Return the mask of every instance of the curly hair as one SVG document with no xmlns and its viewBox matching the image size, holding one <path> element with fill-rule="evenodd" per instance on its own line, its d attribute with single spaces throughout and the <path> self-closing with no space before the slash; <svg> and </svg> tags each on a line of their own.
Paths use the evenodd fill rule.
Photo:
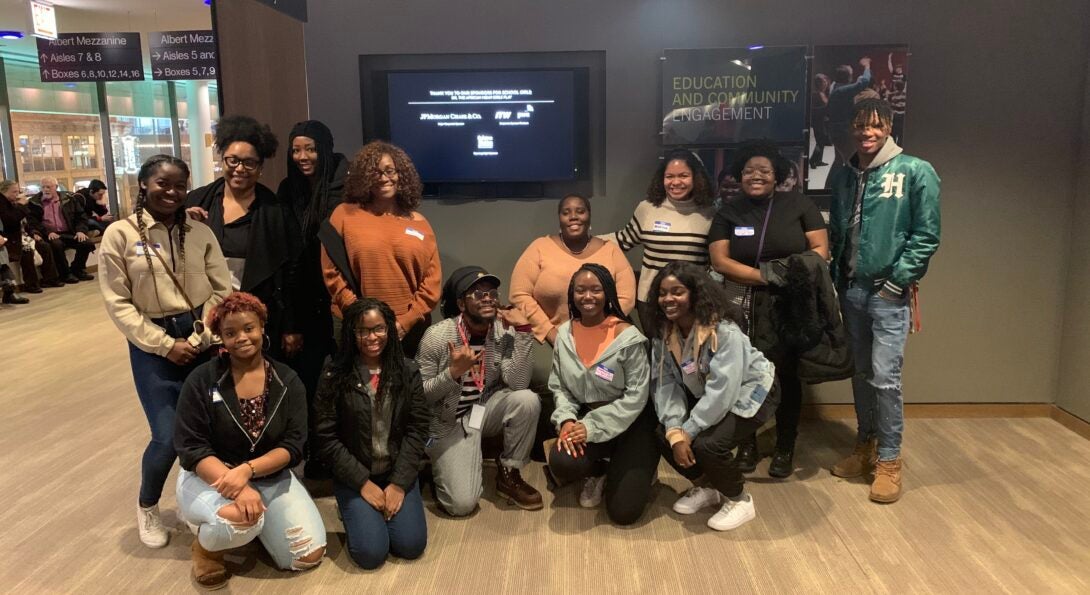
<svg viewBox="0 0 1090 595">
<path fill-rule="evenodd" d="M 361 148 L 353 158 L 349 166 L 349 172 L 346 177 L 344 201 L 364 205 L 368 204 L 372 201 L 371 192 L 373 184 L 377 181 L 379 170 L 378 164 L 383 155 L 389 155 L 398 174 L 396 203 L 399 210 L 406 214 L 418 208 L 422 199 L 423 185 L 419 175 L 411 159 L 401 148 L 383 141 L 372 141 Z"/>
<path fill-rule="evenodd" d="M 731 175 L 740 182 L 742 178 L 742 172 L 750 158 L 761 157 L 768 159 L 773 167 L 776 186 L 781 184 L 791 175 L 791 164 L 781 154 L 778 148 L 772 141 L 765 139 L 760 139 L 744 143 L 735 155 L 730 168 Z"/>
<path fill-rule="evenodd" d="M 250 312 L 255 314 L 264 327 L 268 319 L 268 309 L 260 299 L 250 293 L 239 291 L 235 291 L 230 294 L 219 304 L 213 308 L 209 321 L 209 328 L 215 334 L 219 336 L 223 321 L 228 315 L 246 312 Z"/>
<path fill-rule="evenodd" d="M 669 164 L 674 161 L 683 161 L 693 173 L 691 199 L 699 206 L 707 206 L 712 204 L 715 197 L 709 175 L 700 159 L 691 151 L 683 149 L 675 149 L 667 152 L 656 170 L 648 188 L 645 199 L 655 206 L 661 205 L 666 199 L 666 193 L 664 181 L 665 172 Z"/>
<path fill-rule="evenodd" d="M 659 271 L 653 280 L 648 294 L 650 299 L 655 300 L 650 319 L 646 322 L 651 328 L 658 329 L 661 336 L 665 336 L 665 327 L 667 320 L 662 310 L 658 305 L 658 297 L 662 283 L 668 277 L 673 276 L 690 291 L 689 303 L 696 320 L 699 324 L 709 326 L 714 325 L 723 320 L 730 320 L 739 325 L 742 318 L 740 309 L 731 303 L 723 287 L 713 281 L 704 269 L 690 262 L 675 261 L 668 264 Z"/>
<path fill-rule="evenodd" d="M 253 146 L 262 161 L 266 160 L 274 156 L 278 147 L 278 141 L 268 125 L 262 124 L 252 117 L 241 115 L 221 117 L 216 123 L 215 130 L 214 146 L 217 151 L 222 153 L 232 144 L 236 142 L 245 142 Z"/>
<path fill-rule="evenodd" d="M 581 319 L 581 312 L 575 301 L 575 280 L 581 273 L 590 272 L 597 278 L 602 285 L 605 295 L 605 303 L 604 312 L 605 316 L 614 316 L 630 324 L 634 324 L 630 317 L 625 314 L 620 304 L 615 281 L 609 270 L 600 264 L 592 263 L 583 264 L 572 276 L 567 291 L 569 316 L 571 320 Z"/>
</svg>

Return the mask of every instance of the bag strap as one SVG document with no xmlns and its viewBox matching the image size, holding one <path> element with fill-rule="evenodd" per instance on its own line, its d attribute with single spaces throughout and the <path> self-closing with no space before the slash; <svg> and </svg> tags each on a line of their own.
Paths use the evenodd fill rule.
<svg viewBox="0 0 1090 595">
<path fill-rule="evenodd" d="M 333 225 L 330 220 L 326 219 L 319 225 L 318 238 L 328 256 L 346 282 L 349 288 L 357 297 L 362 298 L 359 283 L 352 270 L 343 238 Z"/>
<path fill-rule="evenodd" d="M 174 274 L 171 268 L 158 250 L 154 247 L 154 243 L 147 241 L 144 246 L 145 250 L 150 250 L 158 259 L 177 289 L 182 295 L 195 320 L 201 319 L 197 314 L 196 309 L 189 298 L 183 286 Z M 125 219 L 133 228 L 139 232 L 139 228 L 135 222 L 131 219 Z M 154 271 L 152 271 L 152 276 L 154 280 Z"/>
<path fill-rule="evenodd" d="M 759 268 L 760 259 L 772 210 L 773 207 L 774 195 L 769 198 L 769 205 L 763 223 L 756 254 L 754 268 Z"/>
</svg>

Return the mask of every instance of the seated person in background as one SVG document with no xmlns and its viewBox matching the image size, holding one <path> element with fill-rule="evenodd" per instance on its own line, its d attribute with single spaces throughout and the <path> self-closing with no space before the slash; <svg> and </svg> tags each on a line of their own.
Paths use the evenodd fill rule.
<svg viewBox="0 0 1090 595">
<path fill-rule="evenodd" d="M 381 567 L 389 553 L 406 560 L 421 557 L 427 544 L 427 527 L 417 478 L 432 415 L 426 399 L 418 366 L 403 355 L 394 312 L 385 302 L 372 298 L 362 298 L 344 308 L 340 347 L 322 373 L 315 401 L 316 420 L 313 424 L 319 456 L 333 478 L 333 489 L 346 532 L 348 553 L 355 563 L 366 570 Z"/>
<path fill-rule="evenodd" d="M 58 181 L 54 178 L 44 178 L 41 182 L 41 192 L 31 197 L 28 206 L 31 217 L 31 228 L 33 232 L 48 240 L 59 276 L 65 283 L 74 284 L 80 281 L 91 280 L 95 278 L 85 271 L 88 256 L 95 248 L 87 234 L 89 230 L 83 201 L 76 195 L 58 190 Z M 70 266 L 65 255 L 65 250 L 70 248 L 77 252 Z"/>
<path fill-rule="evenodd" d="M 28 299 L 17 294 L 14 275 L 9 265 L 9 255 L 6 245 L 8 240 L 4 233 L 4 227 L 3 220 L 0 218 L 0 292 L 2 292 L 2 304 L 24 304 L 29 303 Z"/>
<path fill-rule="evenodd" d="M 680 473 L 695 485 L 674 503 L 673 509 L 680 514 L 692 514 L 707 506 L 723 504 L 721 509 L 708 520 L 708 527 L 720 531 L 731 530 L 756 517 L 752 497 L 744 492 L 744 477 L 731 450 L 754 434 L 774 414 L 778 395 L 772 392 L 775 381 L 774 366 L 754 347 L 738 325 L 723 289 L 709 278 L 705 270 L 689 263 L 673 262 L 656 274 L 651 287 L 659 306 L 649 322 L 659 325 L 659 336 L 653 342 L 651 368 L 655 386 L 654 403 L 661 425 L 657 433 L 663 456 Z"/>
<path fill-rule="evenodd" d="M 504 449 L 497 461 L 496 492 L 525 510 L 543 509 L 542 495 L 523 480 L 519 470 L 529 462 L 541 406 L 539 396 L 528 388 L 532 368 L 531 351 L 535 342 L 532 327 L 524 314 L 516 308 L 503 308 L 498 300 L 500 280 L 477 265 L 456 269 L 443 287 L 442 308 L 445 320 L 428 328 L 422 339 L 416 360 L 420 368 L 427 400 L 437 404 L 430 434 L 438 441 L 427 451 L 433 462 L 437 498 L 443 510 L 454 516 L 466 516 L 474 510 L 482 493 L 482 437 L 502 436 Z"/>
<path fill-rule="evenodd" d="M 116 220 L 109 212 L 107 189 L 105 183 L 97 179 L 92 179 L 88 186 L 77 191 L 83 200 L 88 226 L 91 230 L 102 233 L 109 224 Z"/>
<path fill-rule="evenodd" d="M 16 182 L 4 179 L 0 184 L 0 220 L 3 224 L 3 235 L 7 241 L 3 248 L 7 250 L 11 266 L 20 266 L 24 290 L 28 293 L 41 293 L 44 287 L 63 287 L 64 283 L 58 279 L 52 252 L 47 243 L 39 236 L 28 231 L 30 216 L 27 206 L 28 198 L 24 195 Z M 39 268 L 35 264 L 35 255 L 40 255 L 42 263 Z"/>
<path fill-rule="evenodd" d="M 558 330 L 549 385 L 556 401 L 556 408 L 551 418 L 559 433 L 557 447 L 547 449 L 549 470 L 559 484 L 587 477 L 579 498 L 580 506 L 595 508 L 605 498 L 608 517 L 619 525 L 632 524 L 639 519 L 649 498 L 659 457 L 655 441 L 655 421 L 653 408 L 648 405 L 649 372 L 646 339 L 623 312 L 612 277 L 602 265 L 584 264 L 572 277 L 568 293 L 570 320 L 561 324 Z"/>
<path fill-rule="evenodd" d="M 307 432 L 306 388 L 290 367 L 263 356 L 267 308 L 253 295 L 236 291 L 214 308 L 209 321 L 212 332 L 221 337 L 227 353 L 196 368 L 186 380 L 179 399 L 173 440 L 183 469 L 178 476 L 176 491 L 180 513 L 197 535 L 191 546 L 194 578 L 204 588 L 219 588 L 228 581 L 223 558 L 225 550 L 240 547 L 258 538 L 281 570 L 306 570 L 319 564 L 325 552 L 326 536 L 322 517 L 306 489 L 290 470 L 301 460 Z"/>
</svg>

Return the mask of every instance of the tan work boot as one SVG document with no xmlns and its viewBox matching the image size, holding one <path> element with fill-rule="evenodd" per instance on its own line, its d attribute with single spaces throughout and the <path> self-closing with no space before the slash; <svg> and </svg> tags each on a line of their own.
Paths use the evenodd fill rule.
<svg viewBox="0 0 1090 595">
<path fill-rule="evenodd" d="M 191 552 L 193 567 L 192 571 L 194 579 L 199 586 L 206 590 L 215 590 L 226 586 L 228 577 L 224 561 L 224 553 L 205 550 L 199 543 L 199 539 L 195 538 L 192 543 Z"/>
<path fill-rule="evenodd" d="M 852 453 L 832 467 L 831 472 L 835 476 L 843 478 L 852 478 L 859 477 L 871 471 L 877 458 L 877 438 L 873 438 L 865 443 L 857 443 Z"/>
<path fill-rule="evenodd" d="M 875 466 L 875 477 L 870 489 L 870 500 L 881 503 L 892 503 L 897 501 L 901 496 L 903 490 L 901 481 L 902 459 L 900 457 L 888 461 L 878 460 Z"/>
</svg>

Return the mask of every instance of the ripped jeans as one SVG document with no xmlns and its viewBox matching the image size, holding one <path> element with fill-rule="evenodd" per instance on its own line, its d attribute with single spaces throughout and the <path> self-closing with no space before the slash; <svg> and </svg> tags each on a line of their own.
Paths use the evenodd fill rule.
<svg viewBox="0 0 1090 595">
<path fill-rule="evenodd" d="M 179 509 L 182 517 L 189 522 L 199 526 L 199 542 L 207 551 L 220 551 L 240 547 L 258 538 L 279 568 L 286 570 L 305 570 L 318 564 L 299 560 L 315 550 L 326 546 L 326 532 L 322 518 L 314 502 L 304 486 L 289 470 L 284 470 L 272 476 L 253 480 L 249 482 L 260 494 L 267 510 L 252 527 L 236 527 L 218 515 L 219 509 L 234 502 L 225 498 L 192 471 L 180 470 L 176 490 Z"/>
</svg>

